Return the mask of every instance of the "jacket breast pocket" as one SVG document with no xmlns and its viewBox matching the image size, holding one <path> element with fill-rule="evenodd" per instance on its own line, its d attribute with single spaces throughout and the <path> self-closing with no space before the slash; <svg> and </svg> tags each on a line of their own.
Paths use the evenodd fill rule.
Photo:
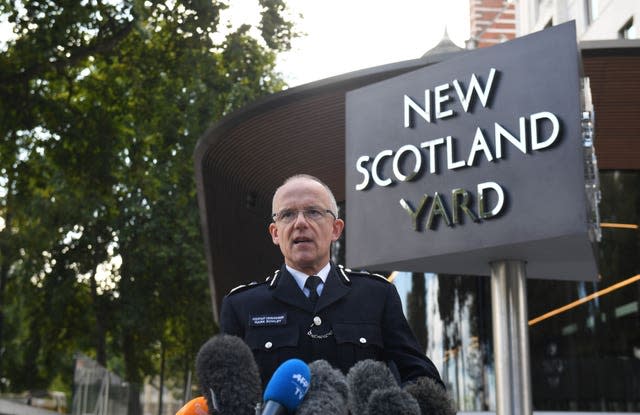
<svg viewBox="0 0 640 415">
<path fill-rule="evenodd" d="M 338 357 L 341 366 L 348 367 L 352 367 L 357 361 L 368 359 L 381 360 L 383 352 L 383 344 L 381 328 L 376 323 L 358 322 L 347 322 L 343 323 L 334 323 L 333 328 L 338 350 Z"/>
<path fill-rule="evenodd" d="M 295 352 L 299 343 L 299 331 L 297 327 L 293 326 L 259 327 L 253 327 L 248 329 L 245 334 L 245 341 L 251 349 L 258 365 L 263 379 L 263 383 L 267 382 L 272 374 L 282 362 L 295 356 Z"/>
</svg>

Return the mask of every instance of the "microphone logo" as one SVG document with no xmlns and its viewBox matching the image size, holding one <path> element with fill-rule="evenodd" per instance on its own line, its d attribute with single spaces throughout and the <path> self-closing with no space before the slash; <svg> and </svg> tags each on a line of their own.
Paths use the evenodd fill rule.
<svg viewBox="0 0 640 415">
<path fill-rule="evenodd" d="M 302 400 L 306 394 L 310 385 L 309 381 L 305 378 L 304 374 L 296 373 L 292 375 L 292 383 L 294 384 L 295 390 L 294 395 L 300 400 Z"/>
</svg>

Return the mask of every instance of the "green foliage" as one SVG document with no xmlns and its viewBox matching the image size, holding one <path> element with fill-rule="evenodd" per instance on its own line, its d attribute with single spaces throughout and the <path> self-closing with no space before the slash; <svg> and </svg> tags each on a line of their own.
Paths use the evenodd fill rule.
<svg viewBox="0 0 640 415">
<path fill-rule="evenodd" d="M 190 369 L 200 346 L 214 331 L 196 199 L 192 155 L 197 140 L 210 124 L 227 113 L 285 85 L 274 71 L 275 53 L 288 48 L 292 30 L 281 1 L 263 1 L 262 39 L 253 38 L 246 24 L 226 35 L 220 45 L 213 41 L 225 3 L 209 0 L 144 1 L 1 0 L 0 11 L 14 26 L 15 37 L 0 57 L 0 218 L 0 313 L 0 388 L 14 391 L 72 384 L 73 354 L 80 351 L 117 370 L 130 382 L 137 383 L 158 374 L 161 344 L 166 351 L 166 372 L 174 375 L 166 382 L 181 387 L 182 376 Z"/>
<path fill-rule="evenodd" d="M 294 30 L 292 22 L 286 20 L 284 16 L 286 9 L 286 3 L 282 0 L 259 0 L 262 8 L 260 28 L 263 36 L 268 45 L 271 49 L 283 51 L 290 49 L 290 42 L 292 38 L 299 35 Z"/>
</svg>

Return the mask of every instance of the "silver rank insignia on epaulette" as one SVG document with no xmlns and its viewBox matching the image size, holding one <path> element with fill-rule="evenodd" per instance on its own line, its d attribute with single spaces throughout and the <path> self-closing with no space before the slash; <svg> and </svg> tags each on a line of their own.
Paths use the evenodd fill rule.
<svg viewBox="0 0 640 415">
<path fill-rule="evenodd" d="M 279 273 L 280 269 L 276 270 L 272 276 L 266 277 L 268 278 L 264 281 L 267 282 L 269 284 L 269 288 L 271 289 L 275 287 L 279 278 Z"/>
<path fill-rule="evenodd" d="M 342 265 L 338 264 L 338 273 L 341 278 L 346 285 L 351 285 L 351 281 L 347 274 L 347 272 L 351 272 L 351 270 L 346 268 Z"/>
<path fill-rule="evenodd" d="M 390 282 L 387 278 L 382 275 L 362 270 L 360 271 L 354 271 L 350 269 L 346 268 L 341 265 L 339 265 L 339 270 L 343 277 L 350 285 L 350 281 L 347 275 L 347 273 L 357 275 L 370 277 L 374 277 L 378 279 L 380 279 L 388 283 L 390 283 Z"/>
<path fill-rule="evenodd" d="M 248 284 L 243 284 L 231 289 L 227 295 L 231 295 L 235 293 L 239 292 L 243 290 L 251 287 L 258 284 L 256 281 L 253 281 Z"/>
<path fill-rule="evenodd" d="M 383 275 L 375 273 L 369 273 L 370 276 L 376 277 L 381 279 L 388 283 L 391 283 L 388 278 L 383 276 Z"/>
</svg>

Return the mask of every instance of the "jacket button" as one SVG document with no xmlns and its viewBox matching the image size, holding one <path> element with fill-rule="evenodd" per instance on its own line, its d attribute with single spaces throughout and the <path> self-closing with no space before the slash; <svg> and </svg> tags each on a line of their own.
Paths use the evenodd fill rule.
<svg viewBox="0 0 640 415">
<path fill-rule="evenodd" d="M 273 346 L 272 342 L 269 341 L 265 343 L 264 347 L 267 349 L 273 348 L 271 347 Z"/>
<path fill-rule="evenodd" d="M 361 344 L 365 344 L 367 342 L 366 338 L 362 337 L 359 339 L 359 340 Z"/>
<path fill-rule="evenodd" d="M 315 316 L 313 320 L 313 321 L 316 326 L 320 326 L 322 323 L 322 321 L 320 317 L 319 316 Z"/>
</svg>

